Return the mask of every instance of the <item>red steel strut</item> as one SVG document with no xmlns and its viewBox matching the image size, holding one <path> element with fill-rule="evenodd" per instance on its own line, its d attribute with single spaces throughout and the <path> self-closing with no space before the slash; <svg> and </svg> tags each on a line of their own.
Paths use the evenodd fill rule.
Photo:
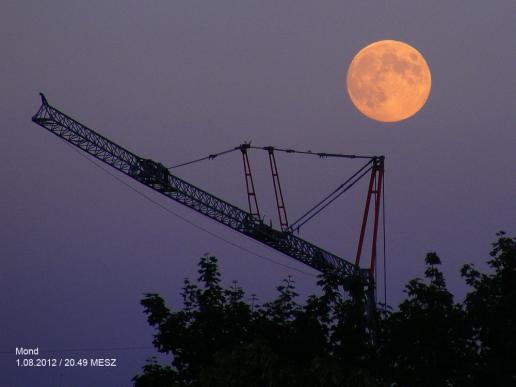
<svg viewBox="0 0 516 387">
<path fill-rule="evenodd" d="M 245 143 L 239 146 L 242 153 L 244 168 L 248 201 L 250 214 L 257 220 L 261 220 L 260 214 L 258 206 L 255 188 L 250 166 L 249 157 L 248 159 L 247 151 L 250 147 L 250 143 Z"/>
<path fill-rule="evenodd" d="M 370 267 L 370 277 L 374 280 L 376 258 L 377 252 L 377 241 L 381 202 L 382 186 L 384 171 L 384 157 L 374 157 L 373 163 L 365 207 L 358 246 L 356 256 L 355 265 L 359 267 L 367 225 L 372 195 L 375 195 L 373 221 L 373 230 L 371 250 Z"/>
<path fill-rule="evenodd" d="M 280 225 L 282 231 L 287 231 L 289 227 L 288 222 L 285 206 L 284 200 L 280 183 L 274 152 L 274 148 L 271 146 L 265 148 L 268 152 L 273 182 L 276 201 L 277 206 Z"/>
</svg>

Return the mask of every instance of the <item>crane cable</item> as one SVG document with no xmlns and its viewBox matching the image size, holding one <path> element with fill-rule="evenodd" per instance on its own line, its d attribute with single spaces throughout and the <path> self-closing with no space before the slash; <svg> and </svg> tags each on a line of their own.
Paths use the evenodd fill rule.
<svg viewBox="0 0 516 387">
<path fill-rule="evenodd" d="M 335 153 L 331 153 L 306 151 L 302 151 L 289 148 L 281 148 L 273 146 L 249 146 L 250 142 L 245 144 L 251 149 L 269 151 L 278 151 L 290 154 L 297 154 L 317 156 L 320 158 L 336 158 L 359 159 L 366 159 L 369 161 L 347 180 L 319 202 L 311 208 L 303 215 L 290 225 L 289 229 L 299 231 L 301 227 L 317 215 L 332 203 L 339 197 L 346 192 L 366 174 L 372 169 L 370 167 L 356 179 L 352 181 L 361 172 L 377 157 L 375 156 L 355 155 Z M 221 155 L 231 153 L 242 148 L 243 144 L 224 151 L 175 165 L 167 168 L 168 170 L 207 160 L 212 160 Z M 351 184 L 344 189 L 347 184 Z M 341 193 L 336 193 L 342 189 Z M 337 195 L 331 199 L 330 199 L 333 195 Z M 295 227 L 299 222 L 300 224 Z"/>
<path fill-rule="evenodd" d="M 177 168 L 195 163 L 206 160 L 212 160 L 219 156 L 230 153 L 232 152 L 240 149 L 240 147 L 236 147 L 218 153 L 212 154 L 209 155 L 201 158 L 186 162 L 169 167 L 166 169 L 172 169 Z"/>
<path fill-rule="evenodd" d="M 366 174 L 370 171 L 372 167 L 368 165 L 372 164 L 372 160 L 370 160 L 349 178 L 332 192 L 315 205 L 299 218 L 291 224 L 290 228 L 299 231 L 300 227 L 317 215 L 329 205 L 332 203 L 355 184 Z M 337 192 L 342 189 L 344 190 L 337 194 Z M 294 226 L 299 223 L 301 223 L 298 226 Z M 354 178 L 359 174 L 358 178 Z M 330 198 L 335 195 L 336 197 Z M 308 218 L 303 221 L 307 216 Z M 345 186 L 349 184 L 349 186 Z M 351 180 L 356 179 L 353 181 Z"/>
<path fill-rule="evenodd" d="M 317 156 L 321 158 L 333 158 L 364 159 L 373 159 L 377 156 L 356 155 L 344 154 L 335 153 L 313 152 L 310 150 L 306 151 L 302 151 L 288 148 L 286 149 L 273 146 L 267 146 L 263 147 L 255 146 L 250 146 L 251 149 L 265 150 L 268 151 L 270 150 L 283 152 L 291 154 L 299 154 Z"/>
<path fill-rule="evenodd" d="M 344 154 L 336 153 L 314 152 L 310 150 L 306 151 L 302 151 L 289 148 L 282 148 L 274 146 L 249 146 L 250 149 L 253 149 L 269 151 L 273 150 L 274 151 L 284 152 L 290 154 L 297 154 L 317 156 L 320 158 L 337 158 L 360 159 L 367 159 L 371 160 L 375 158 L 375 156 L 357 155 Z M 207 160 L 212 160 L 219 156 L 233 152 L 237 150 L 241 149 L 242 145 L 217 153 L 211 154 L 207 156 L 196 159 L 168 167 L 167 169 L 171 169 L 178 168 L 184 166 Z"/>
<path fill-rule="evenodd" d="M 386 242 L 386 221 L 385 216 L 386 212 L 385 205 L 385 172 L 383 176 L 382 202 L 382 219 L 383 241 L 383 259 L 384 279 L 383 277 L 384 283 L 384 311 L 387 311 L 387 265 Z"/>
<path fill-rule="evenodd" d="M 70 144 L 66 140 L 62 139 L 68 146 L 88 161 L 106 173 L 150 202 L 161 208 L 172 215 L 198 229 L 232 246 L 256 257 L 277 265 L 297 272 L 313 278 L 319 277 L 319 276 L 286 264 L 284 264 L 273 259 L 255 252 L 249 249 L 227 239 L 193 222 L 189 220 L 185 217 L 175 212 L 139 190 L 126 182 L 93 160 L 88 157 Z"/>
</svg>

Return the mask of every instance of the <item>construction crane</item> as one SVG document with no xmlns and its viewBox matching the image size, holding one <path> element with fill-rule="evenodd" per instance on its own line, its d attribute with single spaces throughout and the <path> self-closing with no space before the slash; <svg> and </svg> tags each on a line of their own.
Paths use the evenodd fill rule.
<svg viewBox="0 0 516 387">
<path fill-rule="evenodd" d="M 32 117 L 32 121 L 90 155 L 165 196 L 190 208 L 244 235 L 262 243 L 320 272 L 333 271 L 345 278 L 355 278 L 361 281 L 370 304 L 375 304 L 374 265 L 376 258 L 376 246 L 383 168 L 383 157 L 363 157 L 371 159 L 371 177 L 355 264 L 350 262 L 311 243 L 295 235 L 292 228 L 288 227 L 282 194 L 279 185 L 277 169 L 272 147 L 265 147 L 269 154 L 281 226 L 280 231 L 264 223 L 260 217 L 247 155 L 247 150 L 252 147 L 247 143 L 239 147 L 243 154 L 250 211 L 243 210 L 197 187 L 174 175 L 161 163 L 147 158 L 143 158 L 117 144 L 82 124 L 50 105 L 41 92 L 41 105 L 36 114 Z M 372 251 L 370 268 L 360 268 L 360 261 L 371 200 L 374 195 L 374 217 Z M 283 150 L 289 152 L 293 150 Z"/>
</svg>

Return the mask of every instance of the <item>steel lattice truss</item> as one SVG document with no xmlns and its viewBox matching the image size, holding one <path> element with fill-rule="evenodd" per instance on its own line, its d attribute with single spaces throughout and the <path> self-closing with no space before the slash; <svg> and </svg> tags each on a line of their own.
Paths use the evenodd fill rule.
<svg viewBox="0 0 516 387">
<path fill-rule="evenodd" d="M 319 271 L 335 270 L 345 276 L 358 276 L 367 282 L 371 281 L 367 271 L 317 246 L 296 236 L 290 232 L 280 231 L 269 226 L 247 212 L 173 175 L 162 164 L 149 159 L 142 158 L 120 146 L 85 126 L 48 104 L 45 96 L 41 94 L 42 104 L 37 113 L 32 117 L 32 121 L 105 163 L 143 184 L 168 197 L 239 232 L 289 256 Z"/>
</svg>

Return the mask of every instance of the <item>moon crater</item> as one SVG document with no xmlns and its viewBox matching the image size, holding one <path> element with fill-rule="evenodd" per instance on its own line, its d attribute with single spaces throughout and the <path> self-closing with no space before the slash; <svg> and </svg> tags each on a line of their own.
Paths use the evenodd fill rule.
<svg viewBox="0 0 516 387">
<path fill-rule="evenodd" d="M 358 52 L 349 66 L 347 77 L 347 88 L 351 99 L 356 108 L 369 118 L 379 121 L 386 122 L 400 121 L 412 116 L 420 110 L 428 98 L 431 86 L 431 76 L 429 68 L 423 56 L 414 48 L 405 43 L 392 40 L 385 40 L 370 44 Z"/>
</svg>

